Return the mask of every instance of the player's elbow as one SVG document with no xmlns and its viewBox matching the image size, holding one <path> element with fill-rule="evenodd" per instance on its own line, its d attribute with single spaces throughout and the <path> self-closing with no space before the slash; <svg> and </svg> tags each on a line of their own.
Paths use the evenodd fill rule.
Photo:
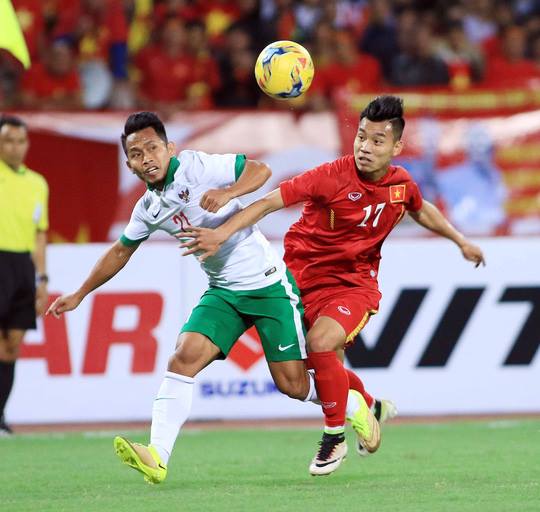
<svg viewBox="0 0 540 512">
<path fill-rule="evenodd" d="M 122 243 L 118 241 L 113 246 L 111 249 L 112 254 L 114 255 L 115 259 L 125 264 L 130 258 L 136 248 L 136 246 L 131 247 L 123 245 Z"/>
<path fill-rule="evenodd" d="M 271 169 L 268 164 L 267 164 L 263 162 L 257 162 L 258 166 L 258 173 L 260 176 L 264 184 L 271 177 L 272 173 Z"/>
</svg>

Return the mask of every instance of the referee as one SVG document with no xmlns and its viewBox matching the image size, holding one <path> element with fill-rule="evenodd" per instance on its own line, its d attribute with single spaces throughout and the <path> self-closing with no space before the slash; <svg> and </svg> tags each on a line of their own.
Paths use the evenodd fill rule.
<svg viewBox="0 0 540 512">
<path fill-rule="evenodd" d="M 4 409 L 13 385 L 15 362 L 18 356 L 20 344 L 27 329 L 36 329 L 36 315 L 43 314 L 47 299 L 46 248 L 46 231 L 48 227 L 48 187 L 45 178 L 23 165 L 29 146 L 27 126 L 20 119 L 10 116 L 0 116 L 0 123 L 0 436 L 13 434 L 11 428 L 5 423 Z"/>
</svg>

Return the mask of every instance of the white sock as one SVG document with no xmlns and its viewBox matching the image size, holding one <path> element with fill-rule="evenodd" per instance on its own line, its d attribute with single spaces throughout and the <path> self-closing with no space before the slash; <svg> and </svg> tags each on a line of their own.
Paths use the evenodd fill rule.
<svg viewBox="0 0 540 512">
<path fill-rule="evenodd" d="M 309 384 L 309 391 L 307 395 L 304 399 L 303 401 L 306 402 L 312 402 L 318 405 L 322 405 L 318 397 L 315 385 L 314 376 L 314 371 L 312 370 L 308 370 Z"/>
<path fill-rule="evenodd" d="M 152 415 L 151 436 L 151 440 L 150 444 L 156 449 L 165 465 L 167 464 L 180 429 L 187 419 L 191 410 L 194 378 L 185 376 L 167 371 L 154 401 Z"/>
<path fill-rule="evenodd" d="M 346 418 L 350 418 L 353 417 L 357 410 L 359 409 L 360 405 L 356 396 L 349 390 L 346 409 Z"/>
</svg>

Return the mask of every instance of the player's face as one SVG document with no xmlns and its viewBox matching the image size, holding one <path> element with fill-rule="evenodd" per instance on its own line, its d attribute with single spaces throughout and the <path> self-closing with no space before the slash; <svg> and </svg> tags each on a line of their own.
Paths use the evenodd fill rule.
<svg viewBox="0 0 540 512">
<path fill-rule="evenodd" d="M 393 157 L 397 156 L 401 151 L 403 142 L 394 140 L 391 122 L 385 121 L 371 121 L 364 117 L 360 123 L 356 137 L 354 141 L 354 153 L 356 165 L 361 172 L 368 173 L 376 173 L 387 168 Z"/>
<path fill-rule="evenodd" d="M 153 128 L 148 127 L 129 135 L 126 139 L 127 164 L 134 174 L 147 183 L 153 185 L 158 185 L 165 179 L 171 157 L 175 155 L 175 145 L 171 142 L 165 143 L 157 134 Z"/>
<path fill-rule="evenodd" d="M 27 131 L 25 127 L 15 126 L 7 124 L 4 124 L 0 130 L 0 158 L 9 166 L 16 171 L 21 166 L 26 156 L 29 146 L 29 141 Z"/>
</svg>

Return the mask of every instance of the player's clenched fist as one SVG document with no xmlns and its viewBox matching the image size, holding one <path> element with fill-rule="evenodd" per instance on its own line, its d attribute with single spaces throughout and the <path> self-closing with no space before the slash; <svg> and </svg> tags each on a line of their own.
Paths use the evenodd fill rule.
<svg viewBox="0 0 540 512">
<path fill-rule="evenodd" d="M 70 294 L 59 297 L 51 304 L 46 313 L 46 315 L 52 314 L 55 318 L 59 318 L 62 313 L 73 310 L 80 304 L 81 300 L 76 294 Z"/>
<path fill-rule="evenodd" d="M 467 241 L 460 246 L 463 256 L 466 260 L 474 262 L 477 268 L 481 263 L 485 267 L 485 259 L 482 250 L 477 246 Z"/>
<path fill-rule="evenodd" d="M 200 207 L 212 213 L 216 213 L 219 209 L 227 204 L 231 200 L 231 196 L 229 192 L 225 189 L 209 189 L 202 197 L 200 203 Z"/>
</svg>

